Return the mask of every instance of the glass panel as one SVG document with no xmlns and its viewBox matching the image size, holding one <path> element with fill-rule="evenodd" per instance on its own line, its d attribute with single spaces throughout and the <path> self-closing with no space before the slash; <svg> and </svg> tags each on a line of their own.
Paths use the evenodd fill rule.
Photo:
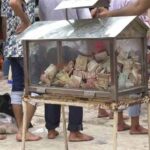
<svg viewBox="0 0 150 150">
<path fill-rule="evenodd" d="M 30 83 L 33 84 L 38 85 L 40 82 L 40 77 L 43 72 L 44 74 L 44 71 L 48 66 L 50 63 L 55 63 L 56 65 L 57 61 L 57 51 L 55 51 L 56 49 L 56 42 L 49 42 L 44 41 L 40 42 L 31 42 L 29 45 L 29 75 Z"/>
<path fill-rule="evenodd" d="M 33 42 L 29 44 L 30 51 L 29 56 L 29 76 L 31 85 L 35 85 L 47 87 L 61 87 L 66 88 L 85 89 L 96 90 L 109 91 L 111 85 L 110 64 L 110 60 L 109 53 L 111 52 L 111 48 L 109 46 L 109 41 L 95 40 L 90 40 L 88 41 L 73 41 L 71 42 L 67 41 L 59 42 L 53 41 L 49 41 Z M 116 50 L 118 54 L 117 58 L 118 64 L 117 63 L 119 89 L 125 89 L 137 86 L 141 84 L 141 66 L 140 62 L 141 58 L 142 43 L 140 39 L 131 39 L 127 40 L 116 40 Z"/>
<path fill-rule="evenodd" d="M 108 90 L 110 78 L 110 72 L 109 72 L 103 68 L 103 65 L 106 65 L 106 68 L 111 65 L 107 61 L 109 57 L 107 56 L 106 47 L 105 41 L 92 40 L 87 42 L 85 41 L 63 42 L 61 47 L 61 43 L 53 42 L 33 42 L 29 44 L 30 53 L 29 54 L 29 72 L 30 84 L 32 85 L 49 86 L 71 88 L 91 89 L 104 90 L 102 89 Z"/>
<path fill-rule="evenodd" d="M 142 40 L 140 39 L 126 39 L 124 40 L 117 40 L 116 45 L 116 49 L 118 53 L 118 58 L 117 56 L 118 62 L 118 67 L 119 77 L 118 79 L 119 89 L 123 89 L 128 88 L 135 87 L 139 85 L 141 85 L 141 66 L 142 48 L 143 48 L 142 44 Z"/>
</svg>

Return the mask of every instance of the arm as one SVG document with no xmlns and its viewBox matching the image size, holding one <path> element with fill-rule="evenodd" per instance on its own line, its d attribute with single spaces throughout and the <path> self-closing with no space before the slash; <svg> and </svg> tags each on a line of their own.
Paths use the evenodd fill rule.
<svg viewBox="0 0 150 150">
<path fill-rule="evenodd" d="M 150 8 L 150 0 L 138 0 L 138 1 L 123 8 L 110 11 L 103 11 L 101 8 L 99 15 L 101 17 L 117 16 L 128 16 L 135 15 L 139 15 L 143 13 L 149 8 Z"/>
<path fill-rule="evenodd" d="M 4 40 L 5 40 L 7 35 L 6 34 L 6 17 L 2 17 L 2 30 L 3 28 L 2 32 Z"/>
<path fill-rule="evenodd" d="M 97 9 L 98 11 L 97 6 L 96 8 L 92 8 L 91 10 L 91 14 L 92 18 L 98 17 L 97 16 Z"/>
<path fill-rule="evenodd" d="M 6 24 L 7 20 L 6 22 L 7 18 L 7 11 L 8 11 L 6 7 L 5 8 L 5 4 L 2 0 L 1 5 L 1 9 L 0 14 L 2 18 L 2 33 L 4 41 L 7 37 L 5 36 L 7 36 L 6 31 L 7 33 L 7 22 Z"/>
<path fill-rule="evenodd" d="M 27 28 L 30 24 L 30 21 L 28 17 L 25 12 L 24 12 L 22 7 L 23 1 L 24 0 L 10 0 L 10 5 L 13 10 L 18 17 L 20 18 L 22 23 L 20 24 L 22 25 L 19 25 L 16 31 L 18 33 L 22 32 L 23 30 Z"/>
</svg>

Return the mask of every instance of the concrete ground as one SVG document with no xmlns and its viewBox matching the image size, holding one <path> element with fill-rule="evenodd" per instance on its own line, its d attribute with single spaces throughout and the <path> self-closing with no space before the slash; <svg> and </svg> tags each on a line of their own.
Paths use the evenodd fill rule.
<svg viewBox="0 0 150 150">
<path fill-rule="evenodd" d="M 87 142 L 81 142 L 73 143 L 69 142 L 69 150 L 112 150 L 112 135 L 113 127 L 112 129 L 113 122 L 114 121 L 107 118 L 100 119 L 102 118 L 97 118 L 97 108 L 93 107 L 89 107 L 91 108 L 84 108 L 84 119 L 83 123 L 84 129 L 84 133 L 91 135 L 95 138 L 93 141 Z M 39 105 L 32 121 L 34 127 L 30 130 L 34 133 L 39 135 L 43 137 L 43 139 L 37 142 L 26 142 L 26 150 L 65 150 L 64 145 L 63 131 L 61 122 L 60 127 L 58 130 L 60 134 L 56 139 L 52 140 L 47 139 L 47 130 L 45 129 L 44 114 L 44 109 L 43 105 L 40 105 L 40 107 Z M 123 132 L 119 132 L 118 135 L 118 150 L 147 150 L 149 149 L 148 144 L 148 135 L 130 135 L 128 130 Z M 0 150 L 21 150 L 21 144 L 20 142 L 16 142 L 15 137 L 15 135 L 8 135 L 6 140 L 0 141 Z M 140 119 L 141 124 L 145 127 L 147 127 L 147 111 L 145 103 L 142 107 L 141 121 Z M 7 91 L 11 92 L 10 91 L 11 86 L 10 86 L 4 81 L 0 81 L 0 94 L 4 93 Z M 67 106 L 66 109 L 66 116 L 67 118 L 68 111 Z M 130 124 L 130 119 L 126 121 Z"/>
</svg>

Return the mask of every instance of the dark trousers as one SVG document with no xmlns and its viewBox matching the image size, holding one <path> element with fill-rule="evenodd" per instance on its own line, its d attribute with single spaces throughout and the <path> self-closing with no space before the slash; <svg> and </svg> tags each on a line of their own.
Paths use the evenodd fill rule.
<svg viewBox="0 0 150 150">
<path fill-rule="evenodd" d="M 24 77 L 23 62 L 23 58 L 21 57 L 17 57 L 19 58 L 9 58 L 9 60 L 12 70 L 12 77 L 13 81 L 12 86 L 12 91 L 17 92 L 15 91 L 19 91 L 23 92 L 24 88 Z"/>
<path fill-rule="evenodd" d="M 61 106 L 60 105 L 46 104 L 45 105 L 45 115 L 46 127 L 49 131 L 50 130 L 54 129 L 59 126 L 60 120 L 60 110 Z M 78 107 L 70 106 L 69 109 L 69 118 L 68 122 L 69 122 L 68 126 L 68 130 L 73 131 L 78 131 L 83 129 L 82 125 L 83 115 L 83 109 L 82 107 Z"/>
</svg>

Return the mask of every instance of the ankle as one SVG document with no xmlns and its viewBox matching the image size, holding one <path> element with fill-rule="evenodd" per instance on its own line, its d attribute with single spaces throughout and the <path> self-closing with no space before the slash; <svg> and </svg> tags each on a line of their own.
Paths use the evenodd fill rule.
<svg viewBox="0 0 150 150">
<path fill-rule="evenodd" d="M 48 130 L 48 132 L 55 132 L 57 130 L 53 129 L 49 129 L 51 130 Z"/>
<path fill-rule="evenodd" d="M 76 135 L 80 133 L 79 131 L 70 131 L 70 135 Z"/>
<path fill-rule="evenodd" d="M 118 126 L 122 126 L 126 125 L 125 122 L 120 122 L 119 121 Z"/>
<path fill-rule="evenodd" d="M 131 125 L 131 130 L 136 130 L 142 127 L 138 124 L 139 125 Z"/>
</svg>

